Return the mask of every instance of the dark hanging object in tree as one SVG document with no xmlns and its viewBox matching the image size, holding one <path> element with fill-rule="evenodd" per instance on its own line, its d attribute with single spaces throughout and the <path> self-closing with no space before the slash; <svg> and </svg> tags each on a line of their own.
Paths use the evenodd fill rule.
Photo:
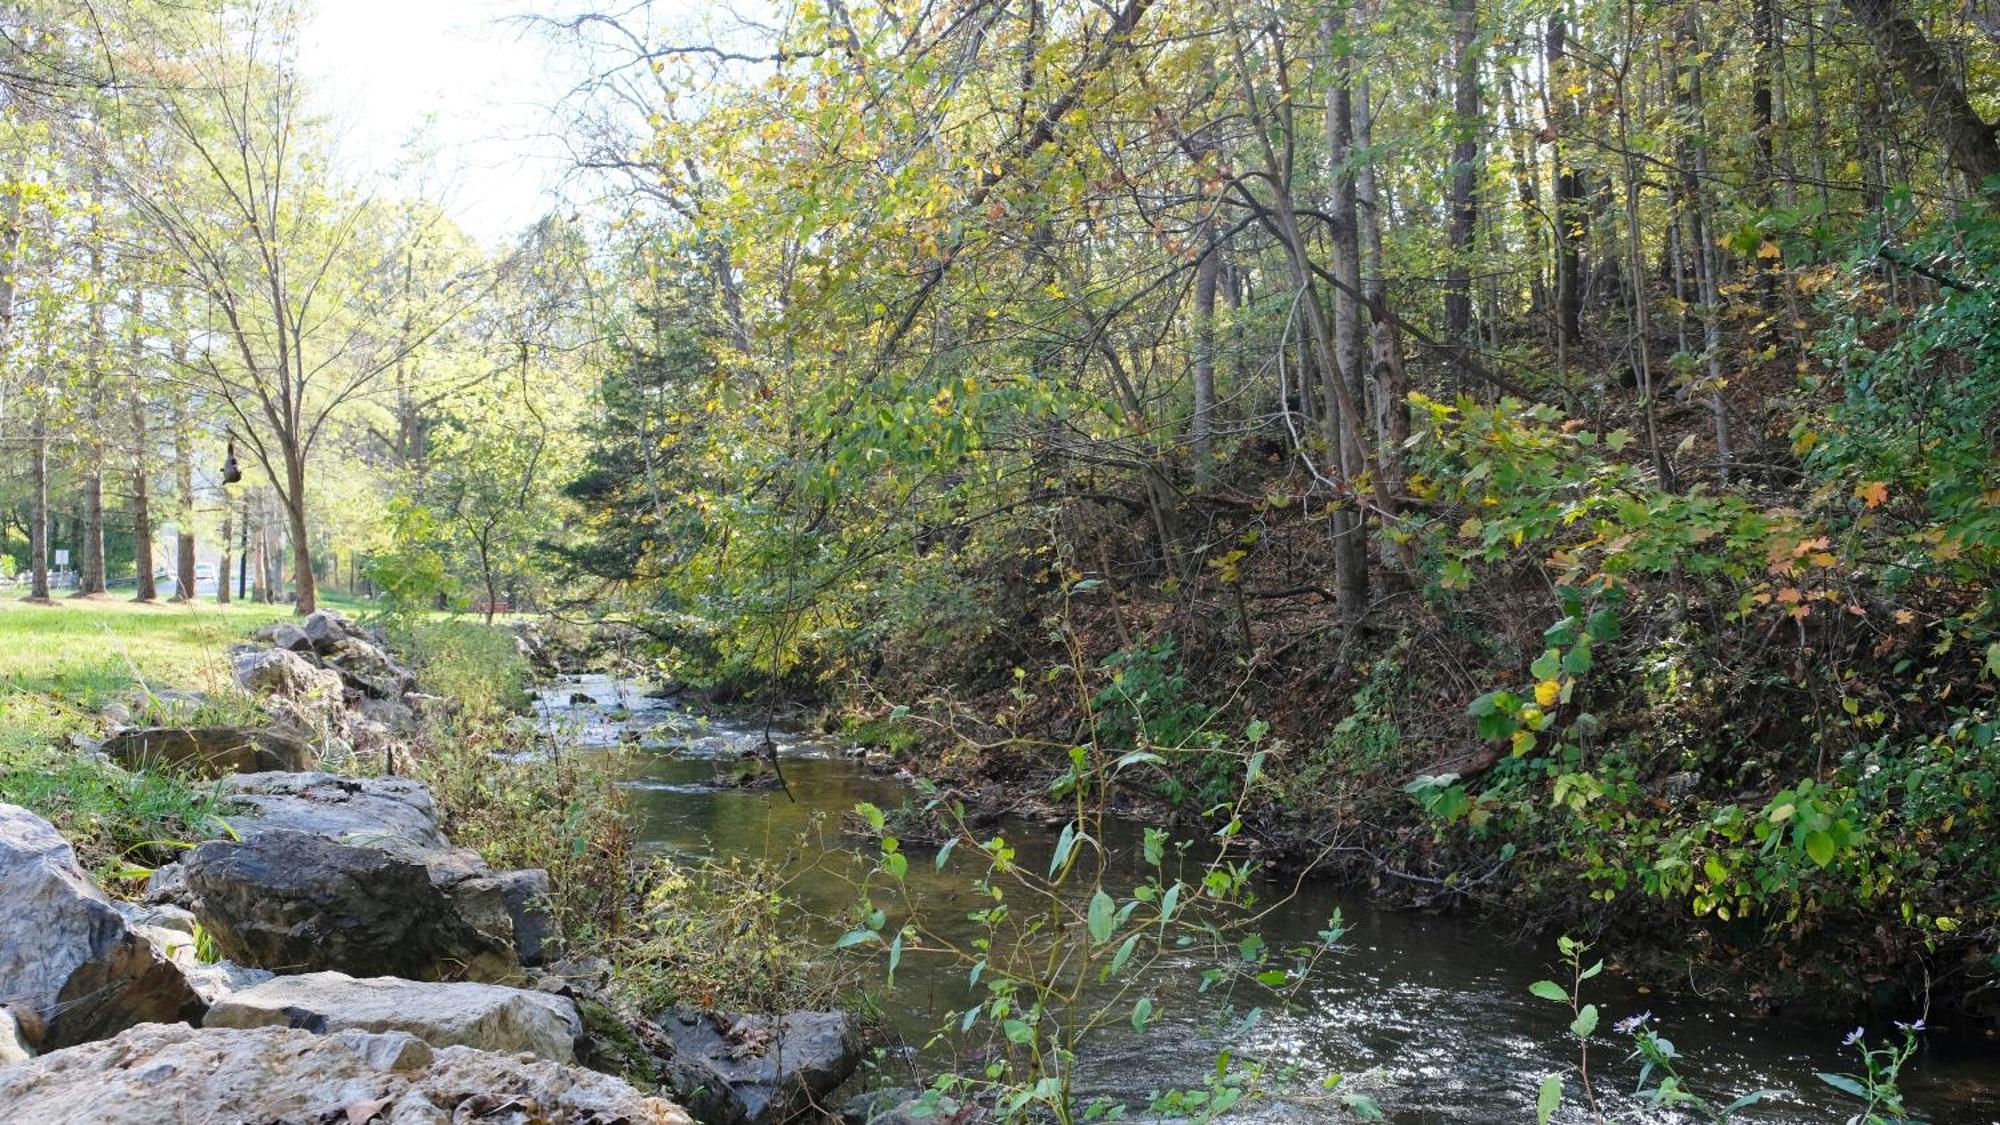
<svg viewBox="0 0 2000 1125">
<path fill-rule="evenodd" d="M 238 482 L 243 478 L 234 453 L 233 441 L 228 444 L 225 462 L 222 467 L 222 474 L 221 483 L 226 486 Z"/>
</svg>

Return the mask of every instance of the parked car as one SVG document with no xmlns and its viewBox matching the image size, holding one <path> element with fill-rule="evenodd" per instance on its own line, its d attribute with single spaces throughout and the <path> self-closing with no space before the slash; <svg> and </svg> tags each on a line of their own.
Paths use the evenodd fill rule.
<svg viewBox="0 0 2000 1125">
<path fill-rule="evenodd" d="M 195 597 L 213 596 L 217 590 L 217 569 L 214 563 L 198 562 L 195 568 Z M 155 584 L 159 598 L 169 598 L 178 596 L 178 582 L 177 569 L 162 567 L 155 572 Z"/>
</svg>

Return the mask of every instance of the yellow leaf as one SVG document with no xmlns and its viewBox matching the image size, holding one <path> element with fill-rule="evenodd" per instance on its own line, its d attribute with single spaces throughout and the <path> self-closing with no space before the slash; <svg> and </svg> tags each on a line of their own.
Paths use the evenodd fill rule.
<svg viewBox="0 0 2000 1125">
<path fill-rule="evenodd" d="M 1534 693 L 1537 704 L 1545 708 L 1555 704 L 1560 695 L 1560 684 L 1555 680 L 1545 680 L 1540 682 L 1535 686 Z"/>
<path fill-rule="evenodd" d="M 1872 509 L 1878 507 L 1887 500 L 1888 490 L 1884 482 L 1874 481 L 1864 483 L 1855 489 L 1855 496 L 1864 501 L 1866 507 Z"/>
</svg>

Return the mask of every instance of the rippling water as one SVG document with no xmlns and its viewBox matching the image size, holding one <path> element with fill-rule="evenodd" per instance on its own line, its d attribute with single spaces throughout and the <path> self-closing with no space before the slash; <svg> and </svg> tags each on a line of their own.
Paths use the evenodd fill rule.
<svg viewBox="0 0 2000 1125">
<path fill-rule="evenodd" d="M 1322 962 L 1307 992 L 1287 1011 L 1266 1011 L 1245 1031 L 1242 1005 L 1197 990 L 1196 972 L 1151 971 L 1144 982 L 1160 1014 L 1142 1037 L 1121 1025 L 1091 1043 L 1081 1063 L 1083 1087 L 1143 1106 L 1152 1090 L 1194 1084 L 1214 1068 L 1217 1050 L 1231 1044 L 1238 1058 L 1296 1067 L 1301 1080 L 1230 1115 L 1233 1120 L 1290 1124 L 1342 1119 L 1313 1096 L 1325 1074 L 1345 1075 L 1343 1087 L 1367 1091 L 1399 1123 L 1533 1121 L 1535 1088 L 1542 1077 L 1576 1061 L 1564 1044 L 1567 1010 L 1527 994 L 1528 984 L 1553 974 L 1554 951 L 1497 936 L 1477 919 L 1441 918 L 1372 909 L 1364 898 L 1309 885 L 1277 909 L 1262 932 L 1273 945 L 1310 939 L 1337 906 L 1349 927 L 1338 952 Z M 774 857 L 809 873 L 791 882 L 790 893 L 817 916 L 840 920 L 854 901 L 853 879 L 865 868 L 860 843 L 838 834 L 837 818 L 862 800 L 890 808 L 910 794 L 904 783 L 871 771 L 836 742 L 774 731 L 790 792 L 719 788 L 717 771 L 763 741 L 762 728 L 690 715 L 627 684 L 591 675 L 547 686 L 537 697 L 546 725 L 564 746 L 587 752 L 630 751 L 619 756 L 649 846 L 674 853 Z M 1642 995 L 1606 974 L 1588 985 L 1606 1023 L 1648 1009 L 1682 1052 L 1692 1087 L 1725 1102 L 1739 1092 L 1768 1087 L 1780 1096 L 1739 1116 L 1739 1120 L 1784 1123 L 1843 1121 L 1855 1106 L 1813 1078 L 1813 1071 L 1849 1071 L 1854 1061 L 1839 1045 L 1846 1028 L 1811 1022 L 1750 1017 L 1722 996 L 1701 1000 Z M 1933 1125 L 2000 1124 L 2000 1043 L 1979 1038 L 1933 1045 L 1904 1082 L 1912 1108 Z M 909 1044 L 923 1045 L 967 996 L 963 971 L 908 956 L 887 1002 L 889 1023 Z M 911 862 L 908 882 L 930 909 L 927 924 L 969 939 L 971 856 L 937 873 L 925 855 Z M 1621 1098 L 1637 1074 L 1608 1041 L 1591 1054 L 1607 1114 L 1620 1121 L 1662 1120 Z M 1009 819 L 997 826 L 1030 865 L 1047 862 L 1055 835 L 1042 824 Z M 1108 827 L 1113 880 L 1138 881 L 1137 824 Z M 934 1049 L 916 1052 L 916 1067 L 948 1061 Z M 1564 1122 L 1589 1119 L 1573 1104 Z"/>
</svg>

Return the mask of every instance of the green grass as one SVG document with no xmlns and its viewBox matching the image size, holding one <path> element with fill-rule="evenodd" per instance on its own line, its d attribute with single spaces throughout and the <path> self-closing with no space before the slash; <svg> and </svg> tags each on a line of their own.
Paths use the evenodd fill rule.
<svg viewBox="0 0 2000 1125">
<path fill-rule="evenodd" d="M 147 694 L 173 689 L 199 691 L 211 696 L 194 721 L 232 721 L 250 715 L 248 701 L 236 690 L 226 652 L 262 625 L 291 616 L 290 606 L 245 604 L 138 604 L 117 598 L 57 602 L 50 606 L 29 605 L 12 597 L 0 599 L 0 802 L 23 805 L 52 821 L 76 847 L 83 862 L 111 882 L 143 874 L 141 867 L 166 861 L 180 847 L 221 833 L 213 787 L 163 773 L 127 773 L 76 753 L 67 744 L 72 737 L 95 738 L 103 732 L 99 711 L 107 702 L 140 688 Z"/>
<path fill-rule="evenodd" d="M 29 605 L 12 598 L 0 600 L 0 692 L 37 694 L 91 709 L 132 687 L 208 690 L 230 681 L 226 650 L 263 624 L 292 616 L 290 606 L 244 604 L 139 604 L 124 600 L 59 601 L 53 606 Z"/>
</svg>

